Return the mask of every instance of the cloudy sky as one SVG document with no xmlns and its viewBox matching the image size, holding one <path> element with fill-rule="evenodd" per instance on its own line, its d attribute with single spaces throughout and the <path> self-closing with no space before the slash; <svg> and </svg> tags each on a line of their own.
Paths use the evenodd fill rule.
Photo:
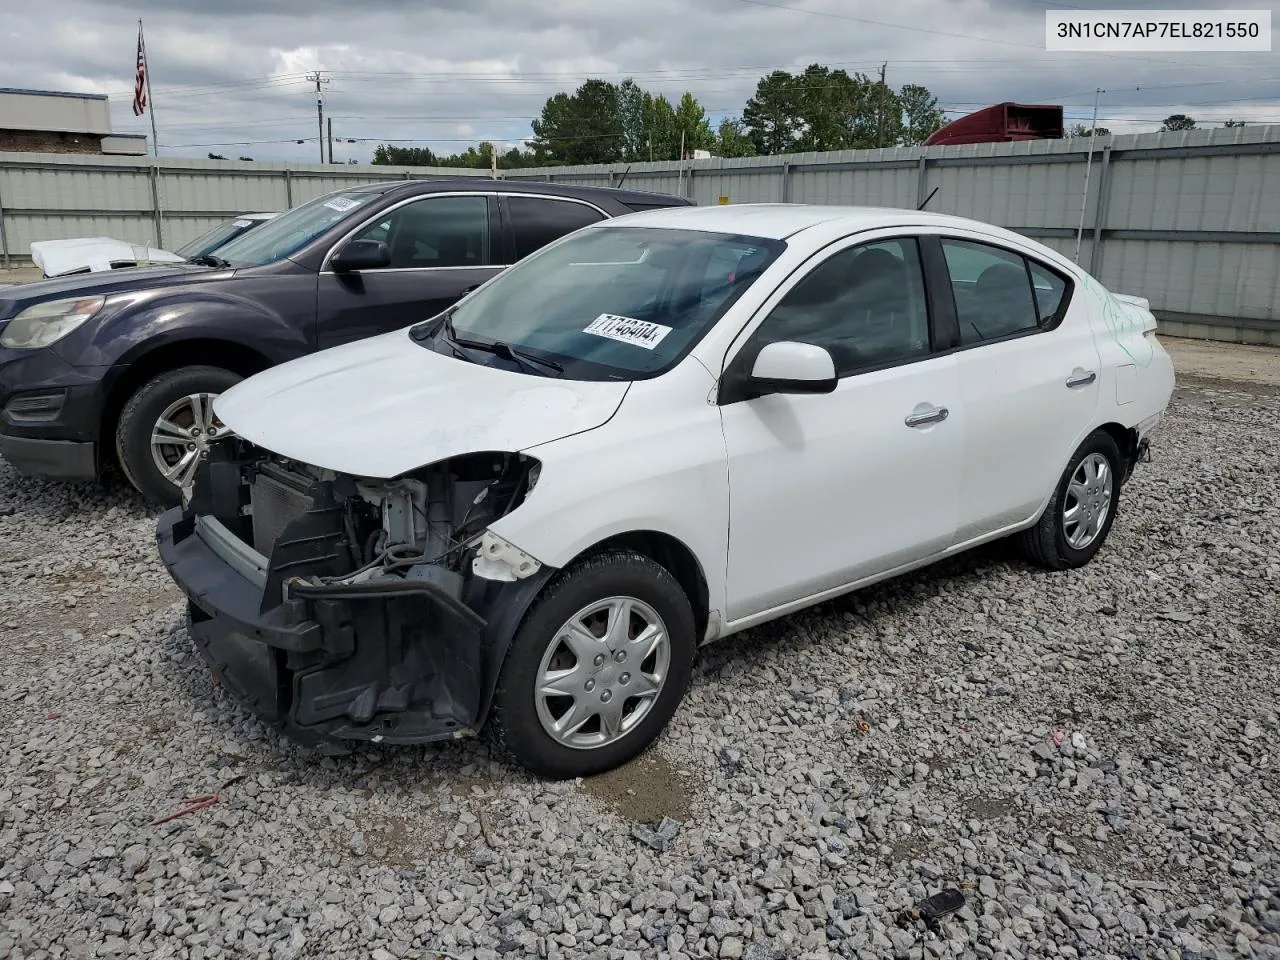
<svg viewBox="0 0 1280 960">
<path fill-rule="evenodd" d="M 0 30 L 7 34 L 6 56 L 0 62 L 0 85 L 109 94 L 117 133 L 150 133 L 150 118 L 131 115 L 132 82 L 138 17 L 143 17 L 162 155 L 202 157 L 210 152 L 261 160 L 318 160 L 315 90 L 306 73 L 323 71 L 326 114 L 334 118 L 335 158 L 367 160 L 378 141 L 421 142 L 448 154 L 484 138 L 512 144 L 531 134 L 529 124 L 549 95 L 594 76 L 617 80 L 630 76 L 655 93 L 695 92 L 714 120 L 739 113 L 762 73 L 817 62 L 873 74 L 887 60 L 889 84 L 917 83 L 929 87 L 952 116 L 1005 100 L 1065 104 L 1068 122 L 1090 119 L 1095 87 L 1104 87 L 1100 121 L 1117 133 L 1152 130 L 1170 113 L 1186 112 L 1211 127 L 1228 118 L 1280 122 L 1280 63 L 1275 54 L 1177 53 L 1090 54 L 1045 52 L 1045 9 L 1190 9 L 1251 7 L 1276 11 L 1280 4 L 1215 0 L 1131 0 L 1070 4 L 1041 0 L 896 0 L 892 3 L 843 0 L 287 0 L 59 0 L 54 8 L 17 0 L 0 0 Z"/>
</svg>

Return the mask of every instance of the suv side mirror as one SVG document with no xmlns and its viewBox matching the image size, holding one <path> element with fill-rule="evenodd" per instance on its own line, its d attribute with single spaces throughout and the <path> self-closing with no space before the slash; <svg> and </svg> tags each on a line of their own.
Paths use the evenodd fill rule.
<svg viewBox="0 0 1280 960">
<path fill-rule="evenodd" d="M 773 393 L 796 394 L 821 394 L 834 392 L 838 383 L 833 357 L 825 348 L 807 343 L 780 341 L 766 344 L 756 357 L 749 380 L 749 389 L 757 396 Z"/>
<path fill-rule="evenodd" d="M 336 272 L 348 272 L 360 270 L 384 268 L 390 266 L 391 258 L 389 248 L 385 241 L 359 239 L 348 242 L 330 261 L 330 267 Z"/>
</svg>

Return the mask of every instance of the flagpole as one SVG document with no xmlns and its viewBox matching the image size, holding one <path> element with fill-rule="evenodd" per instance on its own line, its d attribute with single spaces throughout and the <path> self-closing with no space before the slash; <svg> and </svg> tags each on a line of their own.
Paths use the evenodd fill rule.
<svg viewBox="0 0 1280 960">
<path fill-rule="evenodd" d="M 158 158 L 158 139 L 154 111 L 154 102 L 151 89 L 151 73 L 146 51 L 142 20 L 139 17 L 139 36 L 143 51 L 144 71 L 147 94 L 147 104 L 152 130 L 153 155 Z"/>
</svg>

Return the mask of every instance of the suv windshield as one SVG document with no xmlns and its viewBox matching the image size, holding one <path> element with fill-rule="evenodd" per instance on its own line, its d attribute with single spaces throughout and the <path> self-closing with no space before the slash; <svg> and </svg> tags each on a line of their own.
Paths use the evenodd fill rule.
<svg viewBox="0 0 1280 960">
<path fill-rule="evenodd" d="M 502 345 L 496 354 L 522 353 L 529 358 L 555 361 L 540 368 L 520 365 L 531 372 L 556 372 L 575 379 L 638 379 L 660 374 L 680 360 L 786 246 L 781 241 L 680 229 L 618 226 L 588 227 L 514 265 L 446 314 L 432 338 L 436 350 Z"/>
<path fill-rule="evenodd" d="M 222 222 L 173 252 L 186 260 L 214 252 L 234 238 L 266 222 L 259 219 L 238 218 Z"/>
<path fill-rule="evenodd" d="M 236 267 L 265 264 L 289 257 L 326 230 L 349 215 L 354 210 L 373 201 L 380 195 L 373 191 L 329 194 L 294 208 L 236 238 L 217 251 L 218 256 Z"/>
</svg>

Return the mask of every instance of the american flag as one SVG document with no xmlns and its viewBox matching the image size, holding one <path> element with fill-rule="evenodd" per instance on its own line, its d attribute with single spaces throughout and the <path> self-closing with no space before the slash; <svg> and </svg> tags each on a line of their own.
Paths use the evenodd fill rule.
<svg viewBox="0 0 1280 960">
<path fill-rule="evenodd" d="M 138 39 L 135 84 L 135 93 L 133 101 L 133 114 L 140 117 L 147 107 L 146 80 L 146 63 L 142 29 L 140 24 Z"/>
</svg>

